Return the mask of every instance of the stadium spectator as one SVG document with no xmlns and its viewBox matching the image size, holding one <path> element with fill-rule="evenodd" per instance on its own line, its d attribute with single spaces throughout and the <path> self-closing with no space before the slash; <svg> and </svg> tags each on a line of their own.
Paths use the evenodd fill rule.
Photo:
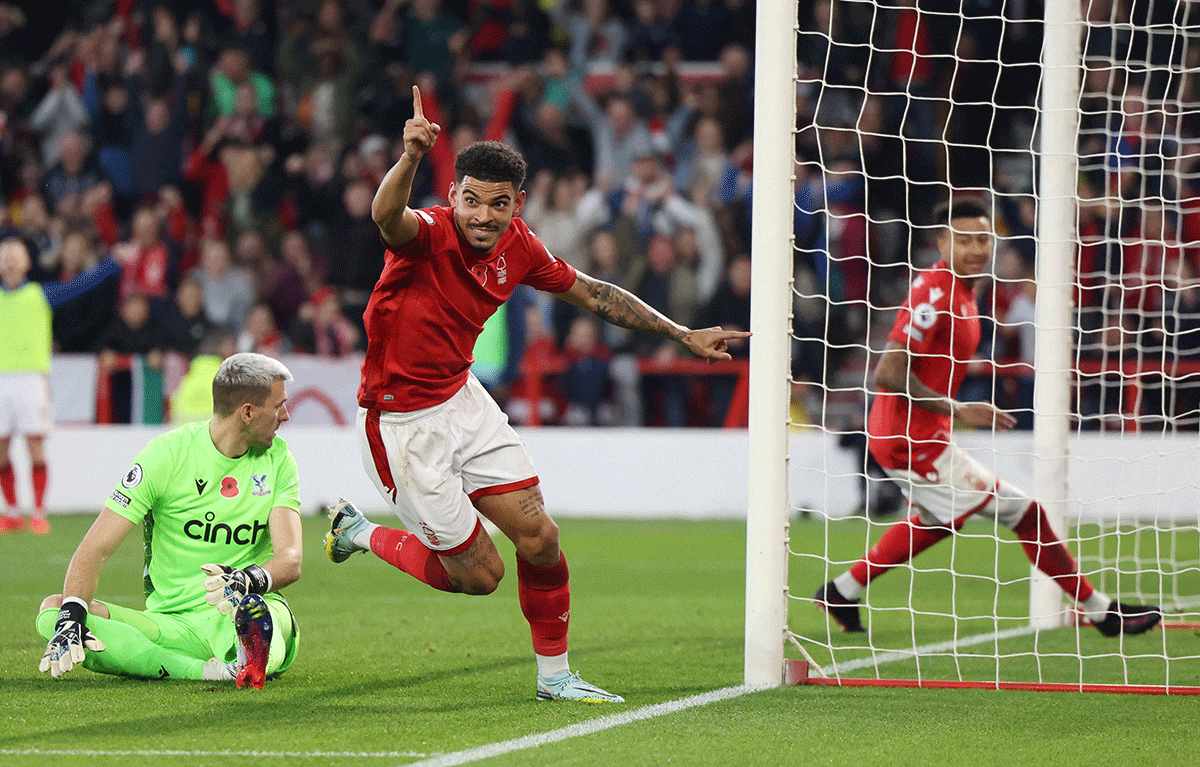
<svg viewBox="0 0 1200 767">
<path fill-rule="evenodd" d="M 747 255 L 739 255 L 730 259 L 725 276 L 711 297 L 697 309 L 696 324 L 700 326 L 719 326 L 731 330 L 749 330 L 750 318 L 751 261 Z M 708 380 L 708 426 L 720 426 L 724 425 L 736 382 L 727 376 L 711 376 Z M 729 344 L 729 353 L 735 358 L 747 359 L 749 355 L 749 341 L 741 339 L 732 339 Z"/>
<path fill-rule="evenodd" d="M 251 306 L 255 303 L 257 296 L 252 275 L 244 268 L 234 264 L 228 245 L 223 240 L 206 241 L 202 247 L 200 264 L 189 273 L 189 277 L 197 282 L 203 291 L 205 314 L 214 324 L 231 326 L 236 332 L 242 328 Z"/>
<path fill-rule="evenodd" d="M 118 369 L 118 355 L 145 355 L 148 368 L 161 369 L 163 351 L 166 347 L 166 336 L 162 322 L 153 316 L 149 299 L 140 293 L 131 293 L 121 299 L 116 317 L 102 335 L 97 345 L 97 351 L 101 352 L 99 362 L 101 374 L 111 374 Z"/>
<path fill-rule="evenodd" d="M 673 17 L 667 15 L 666 11 L 671 9 L 671 4 L 657 0 L 633 0 L 632 4 L 633 18 L 628 27 L 628 33 L 624 54 L 627 59 L 642 62 L 652 62 L 661 60 L 669 46 L 677 45 L 679 41 L 673 27 Z"/>
<path fill-rule="evenodd" d="M 32 193 L 25 196 L 19 207 L 18 225 L 15 233 L 23 239 L 30 251 L 30 255 L 33 260 L 33 273 L 39 280 L 48 276 L 46 265 L 54 263 L 58 258 L 58 253 L 61 246 L 61 222 L 50 216 L 44 197 L 36 193 Z"/>
<path fill-rule="evenodd" d="M 168 305 L 162 319 L 166 338 L 166 348 L 191 358 L 196 353 L 201 343 L 213 327 L 212 321 L 205 314 L 205 294 L 201 282 L 190 275 L 181 280 L 175 292 L 174 301 Z"/>
<path fill-rule="evenodd" d="M 342 146 L 349 140 L 356 104 L 356 85 L 362 73 L 363 61 L 355 46 L 346 46 L 344 42 L 330 36 L 315 37 L 311 44 L 311 53 L 316 63 L 314 75 L 301 80 L 297 110 L 297 120 L 314 142 L 333 138 Z M 322 4 L 322 8 L 336 8 L 338 4 L 328 0 Z"/>
<path fill-rule="evenodd" d="M 324 287 L 317 290 L 312 299 L 301 307 L 296 322 L 292 327 L 290 334 L 297 350 L 330 358 L 340 358 L 357 350 L 360 346 L 361 336 L 356 326 L 342 313 L 337 294 L 330 288 Z"/>
<path fill-rule="evenodd" d="M 1030 561 L 1058 584 L 1104 636 L 1143 633 L 1158 624 L 1163 615 L 1156 606 L 1121 604 L 1094 589 L 1054 530 L 1039 503 L 1014 486 L 996 477 L 991 470 L 956 446 L 951 435 L 954 420 L 978 428 L 1012 429 L 1016 419 L 988 402 L 961 402 L 954 399 L 979 342 L 980 328 L 972 291 L 989 264 L 994 229 L 985 204 L 972 198 L 956 198 L 933 213 L 933 221 L 940 227 L 937 242 L 942 259 L 919 276 L 896 319 L 873 378 L 880 391 L 872 404 L 868 426 L 869 448 L 888 475 L 904 488 L 917 513 L 889 528 L 867 554 L 847 571 L 818 588 L 812 599 L 847 632 L 864 631 L 858 605 L 869 582 L 957 532 L 968 517 L 982 513 L 1014 531 Z"/>
<path fill-rule="evenodd" d="M 56 215 L 77 219 L 82 218 L 82 207 L 84 196 L 105 180 L 102 174 L 89 163 L 88 139 L 79 131 L 71 131 L 60 137 L 57 163 L 46 163 L 51 167 L 44 180 L 44 187 L 50 207 Z"/>
<path fill-rule="evenodd" d="M 508 396 L 501 406 L 512 423 L 524 425 L 534 422 L 533 416 L 536 412 L 538 423 L 545 425 L 558 424 L 565 409 L 565 403 L 558 389 L 556 378 L 545 373 L 558 370 L 566 361 L 554 337 L 547 326 L 542 312 L 532 301 L 524 306 L 524 343 L 517 366 L 520 374 L 511 384 Z"/>
<path fill-rule="evenodd" d="M 676 229 L 672 240 L 680 265 L 691 272 L 696 278 L 698 303 L 707 302 L 714 294 L 722 278 L 726 259 L 721 247 L 719 234 L 709 212 L 697 205 L 698 214 L 697 227 L 682 226 Z"/>
<path fill-rule="evenodd" d="M 237 43 L 232 43 L 222 49 L 210 77 L 210 108 L 212 118 L 235 115 L 237 103 L 237 89 L 244 84 L 250 85 L 254 91 L 258 114 L 267 119 L 274 117 L 276 112 L 275 86 L 271 79 L 263 72 L 252 69 L 249 51 Z"/>
<path fill-rule="evenodd" d="M 43 163 L 51 167 L 58 162 L 61 142 L 64 137 L 83 128 L 88 124 L 88 113 L 85 104 L 69 78 L 66 64 L 56 63 L 49 70 L 49 89 L 37 106 L 30 118 L 30 126 L 42 135 L 41 151 Z"/>
<path fill-rule="evenodd" d="M 559 391 L 567 403 L 561 419 L 565 426 L 589 426 L 614 425 L 616 418 L 615 408 L 611 401 L 612 387 L 609 365 L 611 351 L 600 341 L 600 325 L 594 317 L 580 315 L 572 323 L 563 346 L 563 353 L 567 360 L 567 367 L 559 382 Z"/>
<path fill-rule="evenodd" d="M 213 380 L 223 361 L 237 352 L 235 335 L 227 328 L 211 327 L 206 332 L 189 362 L 187 370 L 175 391 L 170 395 L 170 414 L 172 424 L 182 424 L 211 419 L 213 412 Z"/>
<path fill-rule="evenodd" d="M 552 97 L 547 90 L 547 82 L 532 71 L 518 68 L 512 75 L 497 82 L 496 105 L 488 131 L 490 137 L 502 136 L 508 128 L 528 160 L 532 178 L 546 170 L 559 174 L 583 172 L 590 174 L 593 168 L 591 139 L 586 130 L 569 125 L 566 113 L 567 105 Z M 564 86 L 564 102 L 567 94 Z"/>
<path fill-rule="evenodd" d="M 700 259 L 709 271 L 711 281 L 711 268 L 724 260 L 715 223 L 707 209 L 693 204 L 676 191 L 661 155 L 648 148 L 636 153 L 631 166 L 631 172 L 621 185 L 613 189 L 608 196 L 609 206 L 619 234 L 631 238 L 628 246 L 644 250 L 654 234 L 672 238 L 683 228 L 691 228 L 697 232 L 697 247 L 705 250 Z"/>
<path fill-rule="evenodd" d="M 549 171 L 544 171 L 534 177 L 521 218 L 534 229 L 549 251 L 577 269 L 587 268 L 588 240 L 595 229 L 608 223 L 609 211 L 599 190 L 587 188 L 587 178 L 578 172 L 555 176 Z"/>
<path fill-rule="evenodd" d="M 568 84 L 572 104 L 584 117 L 591 132 L 593 142 L 594 182 L 605 193 L 629 175 L 634 158 L 653 151 L 649 130 L 644 121 L 638 118 L 629 99 L 621 95 L 610 95 L 603 111 L 581 83 L 569 79 Z"/>
<path fill-rule="evenodd" d="M 53 424 L 47 379 L 50 371 L 52 340 L 52 309 L 100 284 L 118 271 L 117 263 L 109 259 L 66 282 L 39 284 L 27 281 L 31 266 L 30 252 L 22 239 L 10 237 L 0 241 L 0 321 L 6 340 L 0 347 L 0 488 L 7 506 L 0 518 L 0 534 L 21 530 L 26 524 L 17 513 L 16 477 L 10 460 L 11 439 L 15 435 L 23 435 L 30 458 L 34 507 L 28 529 L 37 534 L 48 534 L 51 528 L 45 518 L 44 501 L 48 478 L 44 441 Z"/>
<path fill-rule="evenodd" d="M 620 243 L 610 228 L 598 228 L 588 238 L 588 258 L 586 264 L 587 273 L 597 279 L 622 288 L 629 287 L 626 281 L 634 256 L 632 251 L 622 251 Z M 575 318 L 584 314 L 584 310 L 565 302 L 556 302 L 552 316 L 555 337 L 561 341 L 565 339 Z M 610 349 L 618 346 L 627 338 L 627 330 L 605 323 L 601 328 L 601 339 Z M 640 415 L 640 406 L 637 411 Z"/>
<path fill-rule="evenodd" d="M 441 0 L 412 0 L 407 5 L 400 27 L 401 48 L 405 53 L 405 58 L 416 73 L 431 73 L 439 83 L 452 82 L 452 70 L 457 58 L 463 54 L 470 33 L 457 18 L 443 10 Z"/>
<path fill-rule="evenodd" d="M 62 353 L 93 353 L 100 336 L 115 317 L 118 292 L 117 267 L 115 263 L 104 279 L 87 292 L 66 300 L 53 307 L 53 336 L 56 351 Z M 96 250 L 86 232 L 72 229 L 64 236 L 59 263 L 58 282 L 69 283 L 98 264 L 99 259 Z"/>
<path fill-rule="evenodd" d="M 229 29 L 224 32 L 225 38 L 250 53 L 250 65 L 253 70 L 269 75 L 274 72 L 275 65 L 274 54 L 276 47 L 276 29 L 274 14 L 264 14 L 261 0 L 239 0 L 233 4 L 216 6 L 227 18 Z"/>
<path fill-rule="evenodd" d="M 134 194 L 132 155 L 134 138 L 137 133 L 138 114 L 136 105 L 132 103 L 128 89 L 123 80 L 103 81 L 94 66 L 87 69 L 83 94 L 89 108 L 91 133 L 96 149 L 96 159 L 105 176 L 112 185 L 114 197 L 124 206 L 130 204 Z"/>
<path fill-rule="evenodd" d="M 305 298 L 311 297 L 324 284 L 325 264 L 324 260 L 313 253 L 307 236 L 300 229 L 283 233 L 280 249 L 284 268 L 294 271 L 301 281 Z"/>
<path fill-rule="evenodd" d="M 241 331 L 237 338 L 237 349 L 243 352 L 252 351 L 274 357 L 293 351 L 292 341 L 280 331 L 273 313 L 268 304 L 259 302 L 250 307 Z"/>
<path fill-rule="evenodd" d="M 724 132 L 720 122 L 713 116 L 697 115 L 689 108 L 688 117 L 695 116 L 690 137 L 685 138 L 672 148 L 675 164 L 673 174 L 676 187 L 681 193 L 694 198 L 694 190 L 709 190 L 709 194 L 704 195 L 705 200 L 714 196 L 728 174 L 736 171 L 731 166 L 730 154 L 725 145 Z"/>
<path fill-rule="evenodd" d="M 134 118 L 132 124 L 131 159 L 132 191 L 137 196 L 154 196 L 162 186 L 180 184 L 184 142 L 187 126 L 187 80 L 182 74 L 176 77 L 173 89 L 162 94 L 145 92 L 142 70 L 144 57 L 139 50 L 130 53 L 126 66 L 129 100 L 134 109 Z"/>
<path fill-rule="evenodd" d="M 715 329 L 693 331 L 670 320 L 616 287 L 598 282 L 551 256 L 518 218 L 524 199 L 525 163 L 517 152 L 497 142 L 480 142 L 456 157 L 457 182 L 450 195 L 452 207 L 414 210 L 408 207 L 415 168 L 436 140 L 441 127 L 427 122 L 420 108 L 420 92 L 414 87 L 414 117 L 404 127 L 405 152 L 378 189 L 370 209 L 389 251 L 367 312 L 368 348 L 360 394 L 359 435 L 366 471 L 411 532 L 373 525 L 345 500 L 330 510 L 331 527 L 325 550 L 335 563 L 366 549 L 436 589 L 474 594 L 492 593 L 498 585 L 505 565 L 476 513 L 491 519 L 516 545 L 519 602 L 530 625 L 538 669 L 537 698 L 620 702 L 624 699 L 586 683 L 570 671 L 566 652 L 570 600 L 567 565 L 559 546 L 557 527 L 546 512 L 532 460 L 500 410 L 470 373 L 471 351 L 484 323 L 521 283 L 552 292 L 609 321 L 675 339 L 706 358 L 726 358 L 726 339 L 740 335 Z M 416 444 L 429 439 L 440 446 L 437 457 Z M 405 312 L 405 323 L 395 323 L 396 311 Z"/>
<path fill-rule="evenodd" d="M 31 40 L 26 29 L 28 20 L 24 11 L 17 5 L 3 2 L 0 6 L 0 60 L 16 62 L 21 65 L 30 61 L 35 57 L 31 54 Z"/>
<path fill-rule="evenodd" d="M 665 235 L 656 234 L 651 237 L 643 259 L 636 260 L 627 279 L 631 292 L 650 307 L 666 316 L 678 317 L 692 323 L 698 304 L 698 290 L 694 274 L 680 264 L 671 239 Z M 640 377 L 644 411 L 647 415 L 647 425 L 686 426 L 687 406 L 687 387 L 684 377 L 671 373 L 656 373 Z M 679 352 L 674 345 L 646 332 L 634 333 L 619 351 L 628 351 L 640 359 L 651 361 L 655 366 L 666 367 L 679 358 Z M 618 367 L 613 373 L 621 379 L 621 385 L 630 385 L 624 378 L 630 371 Z"/>
<path fill-rule="evenodd" d="M 337 150 L 332 141 L 312 142 L 303 153 L 297 153 L 288 157 L 285 163 L 286 181 L 289 199 L 295 207 L 298 228 L 303 229 L 308 236 L 319 241 L 328 238 L 327 228 L 334 218 L 339 208 L 343 182 L 337 172 L 336 158 Z"/>
<path fill-rule="evenodd" d="M 283 363 L 257 355 L 237 355 L 224 361 L 213 380 L 214 414 L 210 420 L 184 426 L 152 440 L 137 456 L 76 550 L 60 593 L 45 597 L 38 611 L 37 631 L 49 643 L 38 668 L 57 678 L 79 664 L 95 672 L 137 678 L 224 681 L 261 688 L 267 676 L 284 672 L 294 660 L 297 646 L 293 614 L 279 592 L 300 578 L 302 553 L 296 461 L 275 431 L 288 419 L 285 382 L 292 376 Z M 145 611 L 94 599 L 104 563 L 140 522 L 144 522 L 147 550 Z M 230 524 L 216 524 L 202 542 L 188 534 L 191 521 L 216 513 Z M 241 489 L 236 512 L 230 512 L 230 492 Z"/>
<path fill-rule="evenodd" d="M 609 0 L 584 0 L 577 9 L 569 0 L 556 0 L 551 7 L 551 12 L 557 24 L 566 31 L 568 38 L 568 57 L 571 68 L 577 70 L 599 64 L 614 65 L 619 62 L 626 46 L 627 33 L 624 23 L 613 13 Z"/>
<path fill-rule="evenodd" d="M 300 309 L 314 292 L 306 284 L 305 279 L 295 267 L 284 261 L 271 250 L 258 232 L 251 230 L 243 233 L 238 242 L 238 260 L 252 271 L 258 297 L 269 304 L 280 328 L 290 329 Z M 247 244 L 252 241 L 258 243 L 252 247 Z M 252 253 L 251 257 L 247 258 L 247 253 Z M 308 263 L 311 270 L 311 258 Z"/>
<path fill-rule="evenodd" d="M 722 125 L 727 147 L 733 148 L 752 138 L 753 124 L 753 102 L 754 86 L 751 55 L 749 49 L 737 44 L 731 44 L 722 49 L 719 60 L 722 70 L 722 78 L 718 86 L 718 99 L 716 116 Z"/>
<path fill-rule="evenodd" d="M 178 264 L 179 256 L 162 237 L 161 231 L 162 225 L 154 208 L 144 204 L 134 213 L 131 239 L 114 247 L 114 252 L 124 265 L 121 280 L 121 299 L 136 294 L 150 299 L 155 310 L 163 308 L 171 295 L 171 287 L 177 276 L 173 271 L 174 265 Z"/>
<path fill-rule="evenodd" d="M 272 147 L 257 147 L 232 140 L 222 149 L 221 158 L 228 179 L 229 191 L 221 211 L 220 229 L 231 239 L 235 239 L 247 230 L 276 231 L 279 225 L 278 210 L 284 191 L 284 179 Z"/>
<path fill-rule="evenodd" d="M 347 316 L 357 320 L 361 333 L 364 329 L 360 322 L 371 292 L 384 267 L 384 247 L 379 238 L 378 229 L 371 218 L 372 190 L 363 182 L 353 181 L 346 186 L 342 196 L 342 204 L 331 224 L 331 231 L 336 233 L 336 241 L 332 245 L 339 256 L 329 261 L 327 278 L 328 284 L 338 290 L 343 309 Z"/>
</svg>

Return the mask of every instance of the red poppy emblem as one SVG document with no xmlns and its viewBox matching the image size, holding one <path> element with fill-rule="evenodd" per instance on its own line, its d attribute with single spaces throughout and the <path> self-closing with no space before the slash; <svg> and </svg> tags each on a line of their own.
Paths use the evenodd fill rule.
<svg viewBox="0 0 1200 767">
<path fill-rule="evenodd" d="M 486 286 L 488 274 L 486 264 L 477 264 L 470 268 L 472 272 L 481 286 Z"/>
<path fill-rule="evenodd" d="M 226 475 L 221 481 L 221 487 L 220 492 L 224 497 L 231 498 L 237 496 L 239 492 L 238 484 L 235 478 Z"/>
</svg>

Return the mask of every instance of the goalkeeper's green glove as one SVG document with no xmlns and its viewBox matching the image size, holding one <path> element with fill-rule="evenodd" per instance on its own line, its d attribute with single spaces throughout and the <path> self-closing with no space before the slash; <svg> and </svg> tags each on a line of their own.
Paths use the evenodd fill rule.
<svg viewBox="0 0 1200 767">
<path fill-rule="evenodd" d="M 44 672 L 49 671 L 53 677 L 59 677 L 72 669 L 74 665 L 83 663 L 85 656 L 85 649 L 97 652 L 105 650 L 105 645 L 93 634 L 86 627 L 87 608 L 82 601 L 73 598 L 68 601 L 64 600 L 57 618 L 54 634 L 49 641 L 45 652 L 39 664 L 39 671 Z"/>
<path fill-rule="evenodd" d="M 266 593 L 271 590 L 273 583 L 271 575 L 264 569 L 257 565 L 252 564 L 243 569 L 235 569 L 227 565 L 213 564 L 204 564 L 201 569 L 209 576 L 204 579 L 203 584 L 206 590 L 206 600 L 208 604 L 216 606 L 221 614 L 230 614 L 248 593 Z"/>
</svg>

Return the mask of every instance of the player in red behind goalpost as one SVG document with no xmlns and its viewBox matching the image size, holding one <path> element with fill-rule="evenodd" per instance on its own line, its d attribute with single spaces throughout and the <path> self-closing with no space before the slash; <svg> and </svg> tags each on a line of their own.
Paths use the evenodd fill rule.
<svg viewBox="0 0 1200 767">
<path fill-rule="evenodd" d="M 388 248 L 384 267 L 365 312 L 368 345 L 359 395 L 358 433 L 365 469 L 408 530 L 373 525 L 346 500 L 333 507 L 325 551 L 335 563 L 366 549 L 435 589 L 472 594 L 492 593 L 504 574 L 504 563 L 475 512 L 489 519 L 516 545 L 519 602 L 531 628 L 538 669 L 537 698 L 616 702 L 624 699 L 582 681 L 567 665 L 567 639 L 570 604 L 567 563 L 560 550 L 557 526 L 546 512 L 532 460 L 500 409 L 470 372 L 473 346 L 486 320 L 521 282 L 545 290 L 620 327 L 652 332 L 678 342 L 707 360 L 729 359 L 726 342 L 749 334 L 718 329 L 691 330 L 672 321 L 624 290 L 591 278 L 552 256 L 520 219 L 526 164 L 518 152 L 498 142 L 478 142 L 458 153 L 449 206 L 415 210 L 407 206 L 417 164 L 433 145 L 441 128 L 423 116 L 419 89 L 413 87 L 414 117 L 404 125 L 404 153 L 385 177 L 373 200 L 372 213 Z"/>
<path fill-rule="evenodd" d="M 971 427 L 1011 430 L 1016 419 L 986 402 L 959 402 L 954 399 L 980 342 L 981 329 L 973 292 L 975 284 L 988 268 L 993 246 L 993 230 L 987 206 L 976 198 L 957 198 L 935 210 L 934 222 L 943 227 L 936 239 L 942 259 L 915 279 L 905 303 L 900 309 L 874 377 L 878 393 L 869 412 L 868 438 L 870 451 L 892 479 L 903 488 L 917 513 L 889 528 L 863 559 L 815 592 L 813 600 L 847 631 L 864 631 L 858 606 L 867 583 L 951 535 L 972 515 L 982 514 L 1013 530 L 1031 562 L 1050 577 L 1076 602 L 1102 635 L 1138 634 L 1155 627 L 1162 617 L 1159 607 L 1119 604 L 1092 587 L 1050 525 L 1041 505 L 956 446 L 951 434 L 954 418 Z"/>
</svg>

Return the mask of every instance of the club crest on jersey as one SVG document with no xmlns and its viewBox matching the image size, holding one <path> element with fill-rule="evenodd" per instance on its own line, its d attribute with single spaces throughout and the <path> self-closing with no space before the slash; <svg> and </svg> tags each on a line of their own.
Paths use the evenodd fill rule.
<svg viewBox="0 0 1200 767">
<path fill-rule="evenodd" d="M 252 491 L 252 495 L 257 496 L 265 496 L 271 494 L 271 488 L 267 487 L 267 474 L 253 474 L 251 475 L 254 486 Z"/>
<path fill-rule="evenodd" d="M 471 271 L 481 286 L 486 286 L 487 282 L 488 273 L 486 264 L 477 264 L 471 268 Z"/>
<path fill-rule="evenodd" d="M 502 253 L 498 258 L 496 264 L 498 284 L 505 284 L 507 280 L 507 272 L 506 261 Z"/>
</svg>

